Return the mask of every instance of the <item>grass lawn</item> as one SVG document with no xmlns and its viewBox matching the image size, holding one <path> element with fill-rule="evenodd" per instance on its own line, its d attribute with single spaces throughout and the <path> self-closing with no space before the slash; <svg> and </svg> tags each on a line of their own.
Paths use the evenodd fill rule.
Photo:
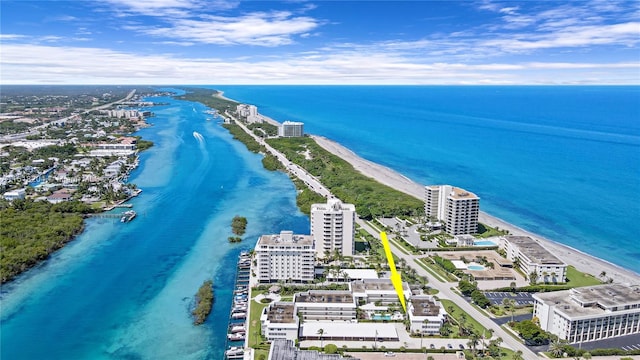
<svg viewBox="0 0 640 360">
<path fill-rule="evenodd" d="M 446 271 L 436 264 L 432 262 L 429 258 L 423 258 L 418 261 L 421 261 L 429 270 L 427 271 L 438 273 L 439 277 L 445 279 L 440 281 L 447 282 L 454 282 L 459 280 L 458 278 L 451 274 Z"/>
<path fill-rule="evenodd" d="M 580 272 L 572 266 L 567 266 L 566 277 L 570 280 L 566 283 L 572 287 L 581 287 L 585 286 L 598 285 L 603 283 L 599 279 L 589 274 Z"/>
<path fill-rule="evenodd" d="M 263 309 L 269 304 L 264 304 L 253 301 L 254 292 L 252 291 L 250 310 L 249 327 L 249 341 L 248 343 L 250 347 L 257 348 L 263 348 L 259 345 L 264 342 L 264 340 L 261 335 L 261 331 L 260 316 Z"/>
<path fill-rule="evenodd" d="M 471 325 L 478 334 L 482 334 L 484 333 L 488 336 L 489 332 L 486 328 L 479 323 L 452 301 L 444 299 L 440 299 L 440 301 L 443 305 L 448 314 L 457 320 L 459 319 L 462 314 L 466 314 L 466 322 Z M 448 308 L 453 307 L 453 312 L 450 312 Z"/>
<path fill-rule="evenodd" d="M 413 261 L 433 276 L 439 281 L 443 282 L 447 282 L 446 278 L 444 278 L 437 272 L 430 267 L 426 265 L 426 264 L 423 259 L 418 259 Z"/>
</svg>

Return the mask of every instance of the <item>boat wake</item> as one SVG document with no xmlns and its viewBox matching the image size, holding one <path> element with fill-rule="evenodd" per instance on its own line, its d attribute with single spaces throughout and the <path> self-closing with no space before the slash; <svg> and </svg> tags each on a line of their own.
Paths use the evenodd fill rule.
<svg viewBox="0 0 640 360">
<path fill-rule="evenodd" d="M 199 133 L 195 131 L 193 133 L 194 138 L 201 144 L 204 144 L 204 137 Z"/>
</svg>

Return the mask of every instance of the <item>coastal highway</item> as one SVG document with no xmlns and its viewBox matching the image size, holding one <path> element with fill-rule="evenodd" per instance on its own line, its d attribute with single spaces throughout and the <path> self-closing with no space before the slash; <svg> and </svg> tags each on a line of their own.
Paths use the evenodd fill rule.
<svg viewBox="0 0 640 360">
<path fill-rule="evenodd" d="M 537 359 L 539 357 L 522 343 L 513 337 L 488 317 L 472 306 L 463 298 L 451 289 L 458 285 L 454 282 L 441 282 L 413 261 L 419 257 L 412 255 L 403 253 L 394 243 L 391 243 L 392 250 L 395 255 L 405 260 L 409 266 L 415 269 L 419 275 L 424 276 L 429 280 L 429 285 L 439 291 L 438 297 L 451 300 L 472 317 L 486 328 L 494 331 L 494 338 L 499 337 L 503 338 L 503 345 L 514 350 L 518 350 L 522 351 L 524 359 L 530 360 Z M 240 122 L 235 121 L 245 132 L 253 137 L 258 143 L 262 145 L 282 163 L 289 171 L 293 175 L 305 182 L 309 188 L 325 197 L 332 197 L 331 192 L 314 177 L 305 170 L 289 161 L 284 155 L 269 145 L 261 138 L 256 135 Z M 373 228 L 363 220 L 357 217 L 356 220 L 361 227 L 377 238 L 379 238 L 379 230 Z M 228 117 L 235 120 L 233 116 L 227 113 Z"/>
<path fill-rule="evenodd" d="M 225 115 L 232 119 L 234 119 L 236 124 L 242 128 L 245 132 L 253 137 L 258 143 L 266 148 L 268 152 L 275 156 L 286 168 L 288 172 L 302 181 L 313 191 L 327 198 L 332 197 L 333 196 L 329 190 L 316 178 L 301 167 L 290 161 L 280 152 L 272 147 L 262 138 L 256 135 L 242 123 L 238 121 L 231 115 L 225 111 Z"/>
<path fill-rule="evenodd" d="M 407 265 L 415 269 L 419 275 L 426 277 L 429 281 L 429 286 L 438 290 L 438 297 L 451 300 L 474 319 L 486 328 L 494 331 L 493 338 L 501 337 L 503 341 L 503 345 L 515 351 L 518 350 L 522 351 L 524 359 L 539 359 L 536 354 L 489 318 L 474 307 L 458 294 L 451 289 L 457 286 L 457 282 L 442 282 L 437 279 L 420 266 L 414 262 L 420 257 L 410 254 L 406 254 L 396 245 L 392 242 L 390 242 L 393 254 L 406 261 Z M 362 219 L 358 218 L 355 220 L 363 229 L 375 237 L 379 239 L 379 230 L 373 228 Z"/>
</svg>

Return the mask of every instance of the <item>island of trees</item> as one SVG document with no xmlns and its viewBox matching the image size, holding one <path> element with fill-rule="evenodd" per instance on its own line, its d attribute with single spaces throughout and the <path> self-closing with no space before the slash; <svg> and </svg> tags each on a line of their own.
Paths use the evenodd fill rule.
<svg viewBox="0 0 640 360">
<path fill-rule="evenodd" d="M 232 236 L 228 238 L 229 242 L 241 242 L 241 236 L 246 232 L 247 220 L 245 217 L 243 217 L 236 215 L 232 220 L 231 226 L 232 230 L 232 232 L 237 236 Z"/>
<path fill-rule="evenodd" d="M 203 324 L 210 313 L 213 305 L 214 300 L 213 287 L 213 280 L 206 280 L 201 286 L 198 291 L 196 295 L 196 302 L 195 307 L 192 312 L 194 325 L 198 325 Z"/>
</svg>

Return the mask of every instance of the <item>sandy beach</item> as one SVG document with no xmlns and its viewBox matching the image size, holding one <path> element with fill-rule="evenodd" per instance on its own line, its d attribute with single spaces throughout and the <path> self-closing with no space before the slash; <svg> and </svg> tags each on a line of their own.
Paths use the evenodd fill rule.
<svg viewBox="0 0 640 360">
<path fill-rule="evenodd" d="M 527 231 L 505 221 L 490 215 L 484 212 L 480 212 L 479 221 L 490 226 L 508 230 L 512 235 L 526 235 L 532 237 L 548 250 L 569 265 L 573 265 L 578 270 L 598 277 L 603 270 L 615 282 L 619 283 L 640 284 L 640 275 L 634 272 L 575 249 Z M 311 137 L 322 147 L 353 165 L 355 169 L 367 176 L 375 179 L 379 182 L 420 199 L 424 199 L 424 184 L 419 184 L 389 168 L 367 160 L 360 157 L 347 148 L 331 140 L 324 137 L 312 135 Z"/>
</svg>

